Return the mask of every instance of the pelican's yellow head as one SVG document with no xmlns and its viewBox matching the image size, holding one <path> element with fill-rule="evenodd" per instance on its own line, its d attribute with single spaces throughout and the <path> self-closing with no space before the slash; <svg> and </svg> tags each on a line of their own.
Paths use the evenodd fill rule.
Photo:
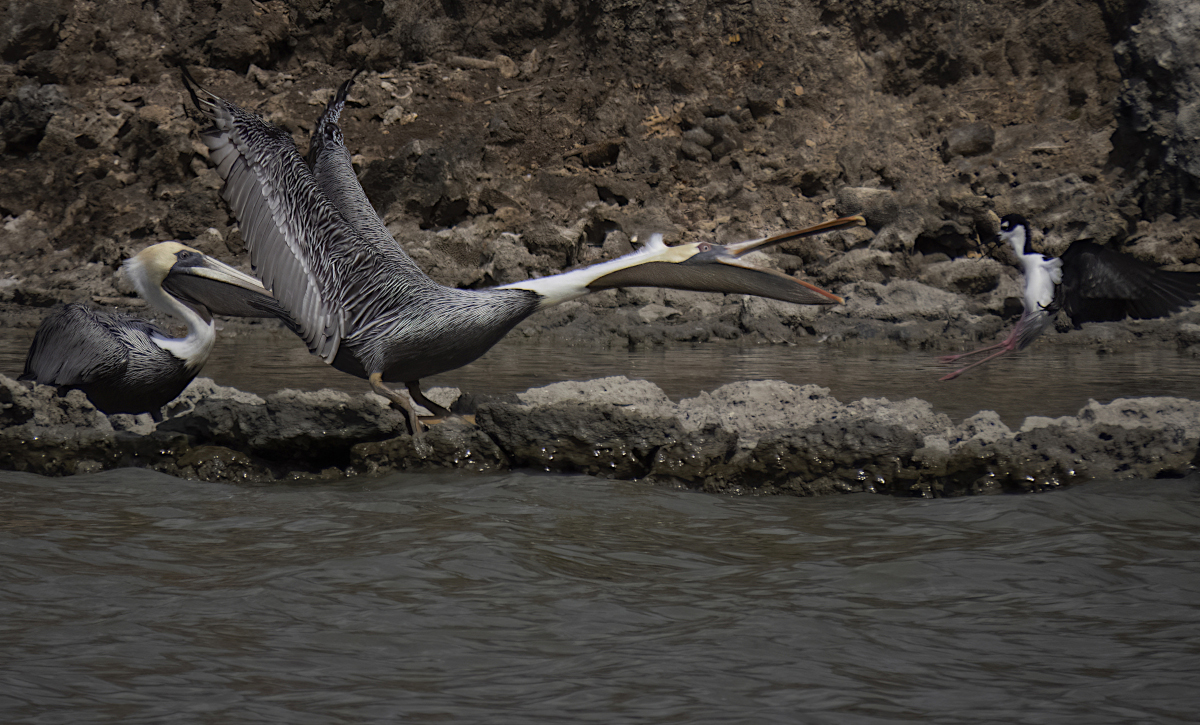
<svg viewBox="0 0 1200 725">
<path fill-rule="evenodd" d="M 162 290 L 164 282 L 169 276 L 186 275 L 203 278 L 268 296 L 271 294 L 255 279 L 195 249 L 176 241 L 167 241 L 150 246 L 125 262 L 123 266 L 126 274 L 142 296 L 148 300 L 155 290 Z"/>
<path fill-rule="evenodd" d="M 198 259 L 206 257 L 200 251 L 175 241 L 168 241 L 149 246 L 123 263 L 123 270 L 140 295 L 147 300 L 154 293 L 150 290 L 160 290 L 164 281 L 173 268 L 180 260 L 180 253 L 186 258 L 193 255 Z"/>
<path fill-rule="evenodd" d="M 153 306 L 187 320 L 194 316 L 203 324 L 211 324 L 212 315 L 243 317 L 276 317 L 290 327 L 295 325 L 290 315 L 256 279 L 193 248 L 175 241 L 168 241 L 149 246 L 124 263 L 124 271 L 141 296 Z"/>
</svg>

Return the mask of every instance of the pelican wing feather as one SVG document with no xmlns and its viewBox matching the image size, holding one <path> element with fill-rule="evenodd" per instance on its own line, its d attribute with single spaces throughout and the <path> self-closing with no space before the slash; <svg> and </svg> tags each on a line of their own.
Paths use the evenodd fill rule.
<svg viewBox="0 0 1200 725">
<path fill-rule="evenodd" d="M 362 316 L 347 303 L 360 298 L 354 281 L 372 278 L 365 270 L 379 269 L 377 254 L 345 220 L 320 189 L 289 136 L 242 109 L 198 87 L 185 73 L 185 81 L 196 105 L 214 124 L 200 134 L 225 182 L 222 194 L 238 219 L 256 274 L 293 316 L 310 351 L 331 363 L 349 332 L 349 319 Z"/>
<path fill-rule="evenodd" d="M 358 72 L 341 85 L 318 120 L 311 135 L 308 160 L 318 186 L 350 226 L 391 264 L 416 278 L 426 278 L 425 274 L 395 240 L 369 201 L 354 171 L 350 154 L 346 146 L 338 121 Z"/>
</svg>

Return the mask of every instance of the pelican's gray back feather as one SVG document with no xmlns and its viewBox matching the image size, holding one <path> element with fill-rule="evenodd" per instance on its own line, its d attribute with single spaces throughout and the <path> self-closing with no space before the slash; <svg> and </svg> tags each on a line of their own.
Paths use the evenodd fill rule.
<svg viewBox="0 0 1200 725">
<path fill-rule="evenodd" d="M 131 322 L 135 320 L 159 333 L 150 323 L 127 316 L 116 316 L 110 313 L 93 310 L 82 304 L 70 304 L 47 316 L 38 327 L 20 379 L 56 386 L 75 386 L 122 374 L 128 365 L 129 350 L 118 338 L 122 317 Z"/>
<path fill-rule="evenodd" d="M 35 334 L 21 379 L 64 388 L 82 389 L 96 407 L 106 413 L 158 413 L 158 409 L 177 396 L 197 374 L 199 367 L 191 368 L 154 342 L 153 338 L 167 339 L 169 335 L 149 321 L 127 314 L 92 309 L 82 304 L 72 303 L 45 317 Z"/>
</svg>

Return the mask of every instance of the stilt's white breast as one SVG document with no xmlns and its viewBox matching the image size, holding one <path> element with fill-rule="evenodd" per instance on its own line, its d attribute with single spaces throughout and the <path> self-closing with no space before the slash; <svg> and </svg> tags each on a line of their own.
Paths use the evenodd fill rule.
<svg viewBox="0 0 1200 725">
<path fill-rule="evenodd" d="M 1025 277 L 1024 303 L 1025 309 L 1031 311 L 1048 307 L 1054 299 L 1056 286 L 1062 282 L 1062 261 L 1058 258 L 1051 258 L 1038 254 L 1022 255 L 1022 263 L 1024 267 Z"/>
</svg>

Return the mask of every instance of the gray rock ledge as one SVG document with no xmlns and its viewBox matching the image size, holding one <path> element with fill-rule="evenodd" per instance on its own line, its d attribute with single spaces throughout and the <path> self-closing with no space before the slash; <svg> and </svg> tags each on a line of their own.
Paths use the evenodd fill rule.
<svg viewBox="0 0 1200 725">
<path fill-rule="evenodd" d="M 825 388 L 768 381 L 733 383 L 674 404 L 654 383 L 617 377 L 554 384 L 503 398 L 474 397 L 476 425 L 457 418 L 432 426 L 420 441 L 406 434 L 402 416 L 377 395 L 285 390 L 263 398 L 199 379 L 165 410 L 168 419 L 156 426 L 148 416 L 102 415 L 77 390 L 61 397 L 51 388 L 21 383 L 0 375 L 0 468 L 57 476 L 131 466 L 148 468 L 188 479 L 261 483 L 284 480 L 325 480 L 398 471 L 454 468 L 481 473 L 526 468 L 665 483 L 712 492 L 818 494 L 863 491 L 900 495 L 941 496 L 1042 490 L 1097 478 L 1146 478 L 1186 476 L 1200 464 L 1200 401 L 1161 397 L 1116 400 L 1106 405 L 1091 401 L 1075 417 L 1028 417 L 1019 430 L 1011 430 L 990 410 L 956 424 L 922 400 L 863 399 L 843 404 Z M 429 390 L 430 397 L 445 405 L 459 396 L 454 389 Z"/>
</svg>

